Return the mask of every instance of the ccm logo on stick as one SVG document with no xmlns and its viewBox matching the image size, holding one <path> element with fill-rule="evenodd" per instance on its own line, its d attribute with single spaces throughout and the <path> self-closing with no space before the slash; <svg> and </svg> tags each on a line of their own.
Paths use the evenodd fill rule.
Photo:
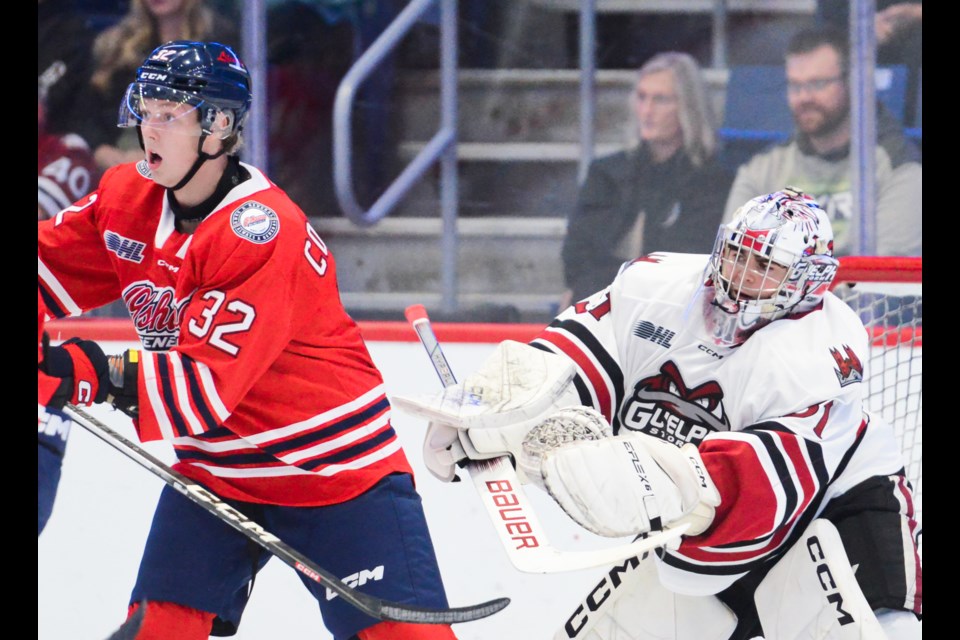
<svg viewBox="0 0 960 640">
<path fill-rule="evenodd" d="M 623 564 L 613 566 L 610 570 L 590 592 L 583 603 L 579 604 L 564 626 L 565 631 L 568 638 L 576 638 L 588 621 L 589 617 L 588 611 L 592 613 L 598 611 L 603 604 L 615 590 L 622 585 L 622 575 L 639 567 L 640 559 L 635 556 L 625 560 Z"/>
<path fill-rule="evenodd" d="M 509 480 L 494 480 L 485 482 L 486 489 L 501 518 L 506 529 L 512 540 L 518 543 L 517 549 L 528 548 L 535 548 L 541 546 L 524 512 L 519 499 Z"/>
</svg>

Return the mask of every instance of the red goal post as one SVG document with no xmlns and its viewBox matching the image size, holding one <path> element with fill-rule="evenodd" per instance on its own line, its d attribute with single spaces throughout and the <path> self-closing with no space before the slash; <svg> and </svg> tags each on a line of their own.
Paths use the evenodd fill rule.
<svg viewBox="0 0 960 640">
<path fill-rule="evenodd" d="M 893 426 L 903 453 L 907 475 L 914 488 L 916 519 L 921 523 L 922 509 L 922 258 L 880 257 L 848 257 L 840 259 L 841 265 L 832 290 L 861 316 L 871 339 L 870 356 L 865 365 L 866 402 L 869 409 L 884 416 Z"/>
</svg>

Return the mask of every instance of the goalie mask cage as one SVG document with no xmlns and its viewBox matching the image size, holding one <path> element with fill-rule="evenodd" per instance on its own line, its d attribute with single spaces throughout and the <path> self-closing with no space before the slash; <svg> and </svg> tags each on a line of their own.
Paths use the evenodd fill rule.
<svg viewBox="0 0 960 640">
<path fill-rule="evenodd" d="M 858 313 L 867 329 L 871 345 L 868 361 L 863 363 L 865 370 L 865 393 L 867 405 L 872 412 L 881 414 L 893 426 L 903 454 L 907 477 L 914 488 L 916 520 L 922 525 L 922 258 L 847 257 L 840 259 L 840 269 L 832 291 Z"/>
</svg>

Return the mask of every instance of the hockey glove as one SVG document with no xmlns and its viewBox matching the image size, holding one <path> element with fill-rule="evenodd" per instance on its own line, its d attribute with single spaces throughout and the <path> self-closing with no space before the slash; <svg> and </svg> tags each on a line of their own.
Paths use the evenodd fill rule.
<svg viewBox="0 0 960 640">
<path fill-rule="evenodd" d="M 416 397 L 392 396 L 391 402 L 397 408 L 427 419 L 430 423 L 424 443 L 424 458 L 428 468 L 438 479 L 449 482 L 455 478 L 455 467 L 466 459 L 481 460 L 510 455 L 515 464 L 520 455 L 522 442 L 529 431 L 560 408 L 579 404 L 579 396 L 572 382 L 577 370 L 569 359 L 510 340 L 501 343 L 478 370 L 459 383 L 447 387 L 440 393 Z M 522 482 L 529 482 L 519 467 L 518 474 Z"/>
<path fill-rule="evenodd" d="M 116 408 L 132 418 L 137 419 L 139 414 L 138 409 L 138 380 L 139 358 L 140 354 L 138 350 L 129 349 L 122 354 L 109 356 L 108 360 L 109 366 L 109 389 L 105 400 L 110 403 Z"/>
<path fill-rule="evenodd" d="M 89 406 L 106 400 L 108 389 L 108 368 L 107 359 L 97 342 L 74 338 L 58 346 L 48 346 L 44 340 L 45 351 L 43 361 L 39 366 L 44 373 L 62 380 L 46 405 L 61 410 L 67 402 L 77 405 Z"/>
</svg>

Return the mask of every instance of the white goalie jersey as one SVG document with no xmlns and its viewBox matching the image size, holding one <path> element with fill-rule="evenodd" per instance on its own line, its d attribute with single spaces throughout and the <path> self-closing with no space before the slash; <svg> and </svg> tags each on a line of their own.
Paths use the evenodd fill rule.
<svg viewBox="0 0 960 640">
<path fill-rule="evenodd" d="M 603 413 L 616 433 L 641 432 L 677 444 L 695 443 L 722 499 L 711 527 L 699 536 L 686 536 L 678 549 L 667 550 L 661 559 L 660 578 L 664 585 L 676 592 L 695 596 L 717 593 L 791 544 L 832 499 L 871 476 L 893 476 L 904 466 L 890 425 L 866 412 L 861 397 L 869 346 L 866 332 L 856 313 L 829 293 L 819 308 L 805 314 L 786 318 L 761 328 L 738 347 L 724 346 L 713 339 L 702 308 L 713 299 L 704 275 L 709 256 L 659 253 L 626 264 L 611 286 L 566 310 L 530 344 L 567 357 L 576 365 L 575 387 L 582 403 Z M 904 500 L 911 499 L 903 486 Z"/>
</svg>

